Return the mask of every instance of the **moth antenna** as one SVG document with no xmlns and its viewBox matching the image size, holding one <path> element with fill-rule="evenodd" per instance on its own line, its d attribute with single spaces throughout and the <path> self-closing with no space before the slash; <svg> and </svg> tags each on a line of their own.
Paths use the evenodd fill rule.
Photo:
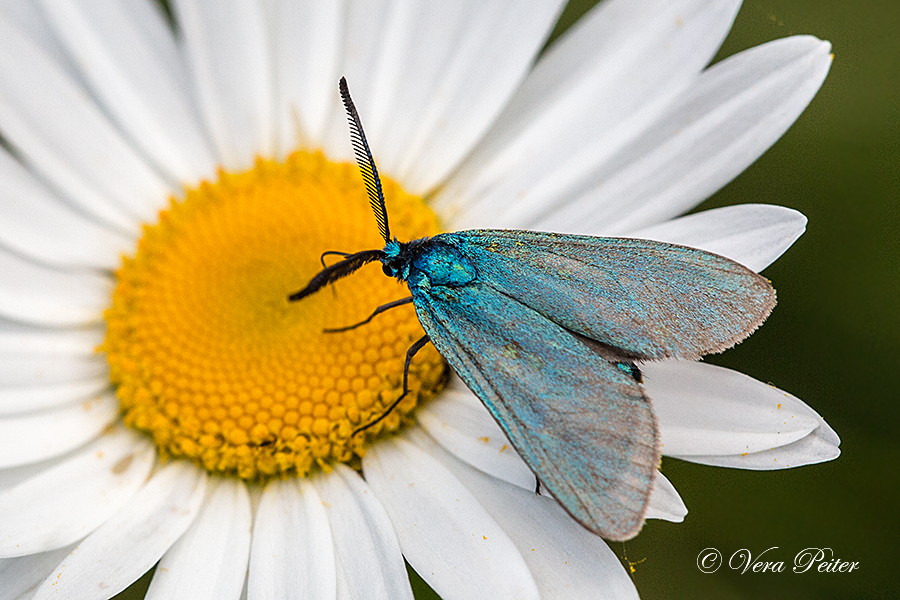
<svg viewBox="0 0 900 600">
<path fill-rule="evenodd" d="M 357 110 L 351 98 L 345 77 L 341 77 L 339 85 L 342 100 L 346 110 L 351 134 L 351 141 L 359 168 L 365 183 L 370 203 L 379 226 L 380 232 L 386 243 L 390 241 L 390 232 L 382 186 L 374 160 L 367 142 Z"/>
</svg>

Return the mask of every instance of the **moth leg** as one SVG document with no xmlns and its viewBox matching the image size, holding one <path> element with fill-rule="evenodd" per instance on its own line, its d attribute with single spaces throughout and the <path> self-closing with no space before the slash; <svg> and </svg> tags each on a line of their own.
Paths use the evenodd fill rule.
<svg viewBox="0 0 900 600">
<path fill-rule="evenodd" d="M 334 333 L 347 331 L 369 323 L 375 316 L 392 308 L 408 304 L 413 302 L 413 297 L 408 297 L 385 304 L 377 307 L 369 317 L 358 323 L 348 326 L 340 328 L 327 328 L 322 331 L 326 333 Z"/>
<path fill-rule="evenodd" d="M 535 495 L 540 495 L 541 493 L 541 484 L 539 479 L 536 475 L 535 478 L 535 492 L 534 490 Z"/>
<path fill-rule="evenodd" d="M 402 401 L 409 391 L 408 386 L 408 377 L 411 360 L 430 340 L 429 336 L 425 335 L 414 343 L 407 351 L 404 368 L 403 379 L 402 393 L 380 416 L 359 428 L 354 431 L 352 435 L 354 436 L 363 431 L 373 426 L 388 416 L 397 406 Z"/>
</svg>

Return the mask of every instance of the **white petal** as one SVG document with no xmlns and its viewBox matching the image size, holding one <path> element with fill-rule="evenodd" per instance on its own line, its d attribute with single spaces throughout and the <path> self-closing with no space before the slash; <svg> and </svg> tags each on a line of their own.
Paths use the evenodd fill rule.
<svg viewBox="0 0 900 600">
<path fill-rule="evenodd" d="M 0 389 L 0 418 L 9 415 L 17 415 L 49 409 L 83 401 L 100 394 L 111 385 L 106 375 L 97 378 L 78 381 L 70 381 L 36 386 L 4 388 Z"/>
<path fill-rule="evenodd" d="M 182 598 L 188 600 L 238 600 L 243 587 L 250 549 L 252 518 L 250 502 L 246 484 L 234 479 L 213 478 L 210 482 L 207 497 L 197 518 L 191 526 L 166 553 L 158 565 L 145 598 L 149 600 L 173 600 Z"/>
<path fill-rule="evenodd" d="M 24 158 L 26 162 L 86 212 L 129 233 L 136 234 L 140 221 L 153 221 L 157 209 L 171 192 L 170 188 L 145 162 L 118 133 L 82 87 L 4 18 L 0 15 L 0 87 L 5 92 L 0 100 L 0 128 L 6 138 Z"/>
<path fill-rule="evenodd" d="M 98 393 L 108 386 L 108 368 L 103 366 L 104 359 L 96 354 L 96 349 L 103 340 L 104 331 L 99 328 L 76 330 L 44 329 L 21 327 L 16 329 L 0 329 L 0 388 L 0 415 L 17 414 L 39 410 L 81 400 Z"/>
<path fill-rule="evenodd" d="M 819 426 L 816 413 L 796 398 L 772 386 L 761 383 L 739 372 L 699 362 L 681 361 L 664 361 L 643 364 L 645 390 L 652 401 L 659 425 L 662 454 L 669 456 L 680 456 L 749 453 L 784 445 L 801 439 Z"/>
<path fill-rule="evenodd" d="M 702 249 L 730 258 L 757 272 L 762 270 L 774 261 L 796 241 L 805 230 L 807 219 L 802 213 L 785 207 L 757 204 L 746 204 L 713 209 L 682 217 L 630 233 L 630 236 L 684 245 Z"/>
<path fill-rule="evenodd" d="M 82 600 L 106 600 L 124 589 L 152 567 L 193 522 L 203 501 L 207 478 L 206 473 L 184 461 L 174 461 L 156 473 L 127 506 L 103 524 L 78 545 L 74 551 L 54 569 L 35 594 L 34 600 L 70 597 Z"/>
<path fill-rule="evenodd" d="M 602 2 L 556 42 L 540 60 L 487 135 L 437 198 L 437 206 L 455 215 L 461 227 L 534 225 L 536 216 L 584 189 L 595 169 L 651 124 L 712 58 L 730 28 L 741 2 L 737 0 L 609 0 Z"/>
<path fill-rule="evenodd" d="M 341 109 L 337 88 L 342 47 L 345 6 L 343 0 L 333 0 L 325 2 L 297 2 L 290 0 L 273 0 L 263 5 L 268 11 L 268 20 L 272 38 L 280 153 L 288 153 L 296 147 L 323 148 L 327 120 L 332 111 Z"/>
<path fill-rule="evenodd" d="M 421 427 L 445 449 L 471 465 L 491 475 L 524 488 L 533 490 L 536 484 L 535 476 L 514 449 L 497 423 L 476 397 L 469 391 L 447 390 L 438 398 L 420 408 L 416 414 Z"/>
<path fill-rule="evenodd" d="M 91 271 L 64 270 L 54 269 L 28 261 L 0 248 L 0 273 L 4 273 L 0 285 L 0 314 L 9 318 L 42 325 L 80 325 L 98 322 L 107 306 L 114 285 L 111 279 Z"/>
<path fill-rule="evenodd" d="M 619 560 L 604 542 L 572 519 L 557 502 L 492 477 L 470 467 L 439 448 L 423 435 L 416 438 L 421 449 L 439 460 L 474 496 L 510 537 L 520 552 L 533 576 L 543 600 L 567 600 L 607 598 L 638 598 L 637 591 Z"/>
<path fill-rule="evenodd" d="M 404 561 L 397 538 L 385 509 L 359 475 L 344 465 L 336 464 L 333 473 L 314 480 L 328 515 L 334 542 L 337 573 L 337 597 L 351 599 L 382 599 L 387 600 L 413 598 Z"/>
<path fill-rule="evenodd" d="M 249 600 L 290 599 L 302 600 L 309 598 L 327 600 L 336 599 L 336 572 L 334 548 L 327 514 L 315 487 L 306 479 L 298 481 L 272 481 L 266 485 L 257 510 L 253 533 L 247 591 Z"/>
<path fill-rule="evenodd" d="M 175 0 L 172 4 L 184 45 L 187 61 L 192 72 L 196 95 L 213 143 L 225 168 L 235 170 L 251 167 L 256 155 L 271 156 L 274 152 L 273 84 L 265 18 L 259 3 L 252 0 Z"/>
<path fill-rule="evenodd" d="M 53 354 L 32 354 L 24 352 L 8 352 L 0 351 L 0 389 L 18 386 L 45 386 L 73 381 L 102 378 L 108 373 L 108 366 L 104 357 L 99 355 L 91 356 L 82 356 L 65 353 Z"/>
<path fill-rule="evenodd" d="M 119 405 L 117 399 L 110 393 L 105 393 L 73 406 L 65 406 L 57 409 L 0 419 L 0 467 L 12 466 L 33 463 L 62 454 L 80 446 L 98 435 L 119 416 Z"/>
<path fill-rule="evenodd" d="M 80 2 L 69 0 L 43 0 L 47 15 L 57 34 L 73 57 L 92 90 L 124 131 L 175 181 L 193 183 L 201 177 L 215 174 L 215 162 L 205 140 L 185 85 L 186 78 L 171 30 L 156 4 L 143 0 L 124 3 L 111 0 Z"/>
<path fill-rule="evenodd" d="M 30 479 L 55 466 L 63 462 L 80 451 L 80 448 L 68 453 L 49 459 L 35 463 L 4 468 L 0 468 L 0 492 L 4 491 L 11 488 L 28 479 Z"/>
<path fill-rule="evenodd" d="M 831 65 L 830 44 L 809 36 L 796 36 L 767 43 L 724 60 L 703 73 L 645 133 L 590 175 L 596 185 L 562 207 L 548 207 L 537 226 L 564 232 L 601 231 L 607 234 L 616 234 L 663 221 L 689 209 L 718 190 L 752 163 L 780 137 L 804 110 L 820 87 Z"/>
<path fill-rule="evenodd" d="M 795 442 L 764 451 L 738 455 L 700 456 L 684 456 L 679 458 L 689 461 L 707 465 L 756 470 L 770 470 L 791 468 L 833 460 L 840 455 L 840 439 L 831 427 L 816 413 L 818 427 L 807 436 Z"/>
<path fill-rule="evenodd" d="M 462 158 L 487 129 L 522 80 L 549 33 L 561 9 L 561 1 L 470 0 L 463 2 L 407 0 L 382 6 L 366 3 L 350 3 L 343 69 L 381 171 L 403 182 L 406 189 L 421 194 L 436 185 Z M 337 112 L 332 120 L 341 136 L 336 132 L 330 139 L 347 140 L 346 128 Z M 347 142 L 337 145 L 339 156 L 346 153 Z"/>
<path fill-rule="evenodd" d="M 381 53 L 381 45 L 389 43 L 389 36 L 405 36 L 411 33 L 396 27 L 391 28 L 389 24 L 393 14 L 403 16 L 409 13 L 408 5 L 399 0 L 391 13 L 391 0 L 371 0 L 367 2 L 343 2 L 343 19 L 338 60 L 337 74 L 347 78 L 349 89 L 356 105 L 359 109 L 370 146 L 378 137 L 373 138 L 369 120 L 382 121 L 382 116 L 376 114 L 368 100 L 378 79 L 374 75 L 374 65 Z M 339 105 L 341 101 L 336 82 L 328 91 L 331 110 L 327 115 L 323 139 L 325 153 L 335 159 L 352 160 L 353 152 L 350 144 L 345 110 Z M 381 157 L 384 144 L 378 141 L 374 151 L 376 160 L 383 175 L 387 174 Z"/>
<path fill-rule="evenodd" d="M 0 13 L 2 13 L 44 51 L 53 56 L 55 60 L 66 67 L 72 74 L 76 71 L 69 57 L 61 47 L 45 17 L 43 10 L 37 2 L 24 2 L 20 0 L 0 0 Z"/>
<path fill-rule="evenodd" d="M 397 533 L 405 557 L 418 574 L 445 600 L 477 598 L 508 599 L 537 599 L 539 594 L 525 561 L 513 542 L 496 521 L 458 479 L 434 458 L 413 444 L 401 438 L 393 438 L 373 446 L 362 460 L 365 478 L 386 509 Z"/>
<path fill-rule="evenodd" d="M 51 192 L 31 173 L 5 151 L 0 148 L 0 241 L 7 247 L 32 259 L 58 266 L 83 266 L 113 270 L 121 263 L 120 255 L 133 247 L 133 241 L 128 237 L 106 227 L 74 210 Z"/>
<path fill-rule="evenodd" d="M 155 461 L 155 452 L 151 443 L 145 437 L 124 428 L 119 428 L 113 432 L 103 436 L 80 452 L 36 476 L 0 493 L 0 555 L 7 557 L 43 552 L 67 546 L 87 536 L 128 502 L 145 482 Z"/>
<path fill-rule="evenodd" d="M 27 480 L 37 476 L 43 472 L 56 466 L 62 463 L 81 452 L 82 447 L 77 447 L 72 450 L 41 461 L 7 467 L 0 468 L 0 491 L 9 489 Z"/>
<path fill-rule="evenodd" d="M 652 492 L 650 498 L 646 518 L 652 518 L 665 520 L 673 522 L 682 522 L 688 511 L 683 501 L 673 485 L 669 481 L 661 472 L 657 472 Z"/>
<path fill-rule="evenodd" d="M 56 550 L 14 558 L 0 559 L 0 598 L 9 599 L 30 598 L 31 594 L 38 584 L 42 582 L 56 565 L 70 553 L 75 545 L 71 545 Z"/>
<path fill-rule="evenodd" d="M 56 329 L 38 328 L 9 323 L 10 327 L 0 327 L 0 353 L 19 353 L 31 355 L 44 355 L 55 356 L 66 355 L 88 357 L 96 355 L 98 346 L 103 342 L 105 331 L 101 327 L 78 329 Z"/>
</svg>

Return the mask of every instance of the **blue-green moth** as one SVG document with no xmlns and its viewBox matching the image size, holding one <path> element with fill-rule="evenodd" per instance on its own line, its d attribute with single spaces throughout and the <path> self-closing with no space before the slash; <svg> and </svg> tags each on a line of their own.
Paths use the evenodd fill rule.
<svg viewBox="0 0 900 600">
<path fill-rule="evenodd" d="M 762 323 L 775 305 L 775 292 L 767 280 L 732 260 L 701 250 L 654 241 L 509 230 L 468 230 L 403 242 L 391 237 L 379 176 L 344 78 L 339 85 L 350 124 L 353 145 L 385 247 L 351 254 L 317 274 L 305 288 L 288 297 L 295 302 L 373 261 L 380 261 L 385 274 L 407 283 L 411 296 L 376 309 L 371 318 L 389 308 L 412 302 L 426 335 L 407 351 L 404 393 L 411 356 L 430 341 L 489 410 L 542 485 L 586 528 L 611 541 L 631 539 L 642 527 L 660 459 L 659 432 L 651 404 L 642 387 L 639 362 L 672 358 L 691 359 L 726 349 L 745 338 Z"/>
</svg>

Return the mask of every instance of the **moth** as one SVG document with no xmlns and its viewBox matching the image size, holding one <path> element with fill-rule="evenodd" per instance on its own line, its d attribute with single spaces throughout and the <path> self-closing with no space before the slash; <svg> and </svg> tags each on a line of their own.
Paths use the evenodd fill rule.
<svg viewBox="0 0 900 600">
<path fill-rule="evenodd" d="M 380 177 L 344 77 L 339 87 L 350 125 L 352 144 L 385 247 L 348 254 L 313 277 L 306 287 L 288 297 L 296 302 L 371 262 L 380 262 L 386 275 L 407 283 L 410 296 L 378 307 L 366 321 L 339 331 L 362 325 L 389 308 L 412 303 L 426 335 L 411 346 L 406 355 L 402 394 L 388 412 L 408 393 L 408 370 L 414 354 L 431 341 L 455 372 L 482 401 L 540 482 L 576 521 L 599 536 L 612 540 L 628 540 L 642 528 L 660 459 L 659 432 L 651 403 L 642 386 L 641 362 L 665 359 L 697 359 L 705 354 L 719 352 L 743 340 L 765 320 L 775 304 L 775 291 L 766 279 L 732 260 L 705 251 L 656 241 L 511 230 L 467 230 L 404 242 L 391 237 Z M 378 422 L 386 413 L 357 431 Z"/>
</svg>

